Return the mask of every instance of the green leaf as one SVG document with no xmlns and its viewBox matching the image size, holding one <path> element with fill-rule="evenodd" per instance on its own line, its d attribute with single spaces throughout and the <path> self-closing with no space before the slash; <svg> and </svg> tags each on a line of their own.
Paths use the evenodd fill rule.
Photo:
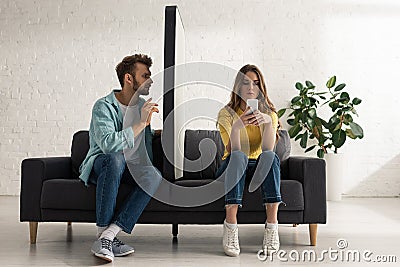
<svg viewBox="0 0 400 267">
<path fill-rule="evenodd" d="M 330 102 L 329 105 L 331 108 L 334 113 L 335 111 L 339 106 L 339 103 L 336 101 L 332 102 Z"/>
<path fill-rule="evenodd" d="M 321 95 L 319 97 L 324 100 L 326 100 L 326 97 Z"/>
<path fill-rule="evenodd" d="M 361 139 L 362 137 L 363 139 L 364 133 L 363 135 L 363 130 L 357 123 L 351 122 L 350 121 L 349 125 L 351 129 L 355 136 Z"/>
<path fill-rule="evenodd" d="M 335 125 L 341 122 L 340 121 L 339 118 L 335 115 L 333 115 L 330 119 L 328 123 L 329 126 L 327 127 L 330 128 L 333 126 L 337 126 Z"/>
<path fill-rule="evenodd" d="M 296 89 L 301 90 L 305 87 L 299 82 L 298 81 L 295 85 Z"/>
<path fill-rule="evenodd" d="M 324 158 L 324 154 L 325 154 L 323 149 L 318 149 L 317 154 L 318 157 L 320 158 Z"/>
<path fill-rule="evenodd" d="M 339 91 L 343 89 L 346 85 L 347 84 L 341 83 L 343 84 L 339 84 L 334 90 L 335 91 Z"/>
<path fill-rule="evenodd" d="M 312 118 L 315 118 L 317 114 L 316 115 L 316 110 L 317 109 L 313 108 L 308 111 L 308 115 Z"/>
<path fill-rule="evenodd" d="M 289 125 L 294 126 L 295 122 L 295 120 L 293 119 L 288 119 L 287 122 Z"/>
<path fill-rule="evenodd" d="M 351 138 L 354 139 L 358 138 L 356 137 L 358 136 L 355 136 L 351 129 L 346 129 L 346 135 Z"/>
<path fill-rule="evenodd" d="M 340 94 L 340 98 L 342 98 L 350 100 L 349 94 L 347 92 L 343 92 Z"/>
<path fill-rule="evenodd" d="M 315 123 L 313 119 L 307 116 L 307 120 L 306 120 L 309 127 L 312 128 L 315 126 Z"/>
<path fill-rule="evenodd" d="M 305 98 L 304 99 L 304 103 L 306 106 L 310 106 L 311 102 L 309 98 L 307 97 Z"/>
<path fill-rule="evenodd" d="M 337 131 L 337 130 L 341 129 L 341 125 L 339 122 L 334 129 L 333 132 Z"/>
<path fill-rule="evenodd" d="M 308 135 L 307 133 L 304 133 L 301 139 L 300 144 L 300 145 L 302 148 L 306 148 L 307 147 Z"/>
<path fill-rule="evenodd" d="M 307 87 L 310 89 L 314 89 L 315 87 L 312 82 L 308 81 L 305 82 Z"/>
<path fill-rule="evenodd" d="M 297 111 L 299 112 L 296 112 L 294 120 L 295 124 L 299 122 L 301 118 L 302 114 L 301 111 Z"/>
<path fill-rule="evenodd" d="M 296 125 L 290 128 L 288 132 L 290 137 L 290 138 L 294 138 L 301 130 L 301 126 L 298 124 L 296 124 Z"/>
<path fill-rule="evenodd" d="M 312 107 L 314 105 L 316 104 L 314 103 L 319 103 L 319 101 L 313 97 L 309 97 L 309 98 L 311 102 Z"/>
<path fill-rule="evenodd" d="M 298 102 L 301 98 L 300 96 L 295 96 L 291 101 L 292 104 L 294 104 Z"/>
<path fill-rule="evenodd" d="M 360 104 L 362 101 L 362 100 L 356 97 L 352 100 L 352 102 L 355 106 L 356 105 Z"/>
<path fill-rule="evenodd" d="M 286 110 L 286 108 L 283 108 L 281 109 L 277 112 L 278 118 L 281 118 L 284 114 Z"/>
<path fill-rule="evenodd" d="M 345 106 L 347 107 L 342 108 L 343 112 L 345 112 L 349 111 L 354 107 L 349 106 Z"/>
<path fill-rule="evenodd" d="M 336 81 L 336 76 L 331 77 L 329 80 L 328 80 L 326 84 L 327 88 L 331 88 L 335 85 Z"/>
<path fill-rule="evenodd" d="M 351 110 L 352 113 L 358 116 L 358 115 L 357 111 L 353 108 Z"/>
<path fill-rule="evenodd" d="M 295 141 L 296 141 L 301 138 L 302 138 L 303 134 L 300 134 L 295 137 Z"/>
<path fill-rule="evenodd" d="M 336 148 L 340 148 L 345 142 L 346 138 L 346 134 L 344 130 L 338 130 L 334 132 L 333 131 L 332 138 L 333 144 Z"/>
<path fill-rule="evenodd" d="M 314 146 L 311 146 L 305 150 L 305 154 L 306 153 L 312 150 L 316 147 L 316 145 L 312 145 Z"/>
<path fill-rule="evenodd" d="M 345 114 L 344 117 L 344 123 L 349 124 L 349 122 L 352 122 L 353 120 L 352 116 L 349 114 Z"/>
<path fill-rule="evenodd" d="M 326 128 L 329 128 L 329 124 L 324 120 L 320 118 L 318 118 L 319 121 L 322 125 L 323 126 Z"/>
</svg>

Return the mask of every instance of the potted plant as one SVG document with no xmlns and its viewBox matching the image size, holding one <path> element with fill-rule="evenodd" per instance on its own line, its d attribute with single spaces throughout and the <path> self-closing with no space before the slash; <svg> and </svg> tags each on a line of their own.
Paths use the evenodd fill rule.
<svg viewBox="0 0 400 267">
<path fill-rule="evenodd" d="M 290 107 L 278 110 L 278 117 L 282 117 L 287 110 L 291 111 L 287 119 L 287 123 L 291 126 L 288 132 L 290 137 L 300 141 L 300 145 L 307 152 L 317 149 L 317 157 L 324 158 L 328 161 L 327 164 L 328 187 L 334 188 L 330 184 L 334 176 L 336 181 L 340 179 L 341 164 L 338 160 L 338 148 L 342 147 L 348 138 L 354 139 L 358 138 L 362 139 L 364 135 L 362 127 L 354 122 L 353 115 L 358 116 L 355 107 L 361 103 L 361 99 L 356 97 L 351 99 L 349 93 L 344 91 L 346 84 L 342 83 L 336 86 L 336 76 L 332 76 L 326 83 L 326 90 L 321 92 L 316 92 L 314 84 L 310 81 L 306 81 L 304 86 L 300 81 L 295 84 L 298 94 L 291 99 Z M 325 119 L 319 116 L 317 110 L 321 107 L 328 104 L 332 112 L 329 118 Z M 328 199 L 332 199 L 339 200 L 338 193 L 330 193 L 328 189 Z M 338 181 L 339 185 L 335 186 L 341 195 L 340 181 Z M 335 194 L 335 198 L 329 196 Z M 334 169 L 335 173 L 329 171 Z"/>
</svg>

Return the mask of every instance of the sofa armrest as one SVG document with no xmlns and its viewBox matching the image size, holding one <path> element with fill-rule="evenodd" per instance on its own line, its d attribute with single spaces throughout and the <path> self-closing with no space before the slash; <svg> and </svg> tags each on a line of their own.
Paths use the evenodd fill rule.
<svg viewBox="0 0 400 267">
<path fill-rule="evenodd" d="M 288 160 L 288 166 L 289 178 L 293 180 L 297 180 L 302 183 L 303 187 L 304 201 L 304 223 L 326 223 L 326 165 L 324 159 L 305 157 L 290 157 Z"/>
<path fill-rule="evenodd" d="M 49 157 L 47 158 L 30 158 L 22 160 L 21 169 L 21 181 L 20 204 L 20 221 L 33 221 L 37 222 L 41 220 L 40 203 L 41 199 L 42 183 L 46 180 L 57 178 L 71 178 L 71 157 Z"/>
</svg>

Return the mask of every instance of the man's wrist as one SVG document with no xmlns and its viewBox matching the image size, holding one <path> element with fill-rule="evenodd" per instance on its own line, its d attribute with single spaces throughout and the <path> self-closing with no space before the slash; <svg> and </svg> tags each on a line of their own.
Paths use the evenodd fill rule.
<svg viewBox="0 0 400 267">
<path fill-rule="evenodd" d="M 132 127 L 134 134 L 135 137 L 141 132 L 145 129 L 146 125 L 146 122 L 139 121 L 141 122 L 138 123 L 133 125 Z"/>
</svg>

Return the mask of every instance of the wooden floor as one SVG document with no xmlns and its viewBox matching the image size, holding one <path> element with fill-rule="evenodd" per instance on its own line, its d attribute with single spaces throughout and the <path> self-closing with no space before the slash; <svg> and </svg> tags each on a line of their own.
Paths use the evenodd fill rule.
<svg viewBox="0 0 400 267">
<path fill-rule="evenodd" d="M 276 257 L 271 260 L 262 261 L 258 259 L 257 252 L 261 247 L 263 232 L 263 225 L 239 225 L 240 244 L 242 252 L 238 258 L 231 258 L 224 255 L 221 245 L 222 225 L 207 226 L 201 225 L 188 225 L 180 226 L 177 244 L 172 242 L 170 225 L 137 225 L 132 235 L 121 234 L 121 239 L 135 247 L 136 251 L 133 255 L 115 259 L 114 263 L 107 265 L 124 266 L 163 266 L 255 266 L 288 265 L 305 266 L 311 264 L 317 266 L 334 263 L 326 254 L 324 262 L 295 261 L 289 258 L 290 253 L 294 258 L 296 251 L 301 255 L 306 250 L 314 250 L 319 257 L 323 250 L 338 250 L 337 239 L 344 239 L 348 246 L 342 251 L 355 250 L 362 252 L 366 250 L 372 251 L 371 260 L 380 255 L 388 256 L 392 255 L 396 257 L 398 263 L 387 263 L 380 266 L 398 266 L 400 261 L 400 198 L 385 199 L 362 199 L 345 199 L 341 202 L 328 202 L 328 224 L 318 226 L 318 243 L 316 247 L 309 246 L 308 225 L 300 225 L 296 227 L 289 225 L 279 225 L 279 231 L 281 242 L 281 249 L 288 253 L 282 257 L 288 261 L 283 263 Z M 0 197 L 0 250 L 1 266 L 94 266 L 103 265 L 104 262 L 94 257 L 89 251 L 95 235 L 96 230 L 94 224 L 73 223 L 71 228 L 65 223 L 39 223 L 37 245 L 29 245 L 29 230 L 28 223 L 19 223 L 19 197 Z M 342 262 L 339 257 L 339 263 L 347 265 L 360 265 L 366 262 Z"/>
</svg>

